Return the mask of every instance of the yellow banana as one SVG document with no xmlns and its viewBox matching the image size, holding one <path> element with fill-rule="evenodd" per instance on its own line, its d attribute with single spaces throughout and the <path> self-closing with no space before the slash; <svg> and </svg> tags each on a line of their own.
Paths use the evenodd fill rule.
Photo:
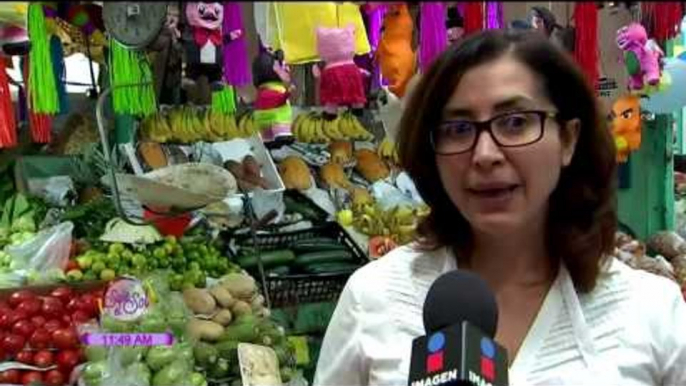
<svg viewBox="0 0 686 386">
<path fill-rule="evenodd" d="M 341 120 L 342 120 L 340 115 L 333 120 L 326 122 L 325 133 L 328 138 L 332 140 L 344 140 L 345 138 L 344 134 L 339 130 Z"/>
</svg>

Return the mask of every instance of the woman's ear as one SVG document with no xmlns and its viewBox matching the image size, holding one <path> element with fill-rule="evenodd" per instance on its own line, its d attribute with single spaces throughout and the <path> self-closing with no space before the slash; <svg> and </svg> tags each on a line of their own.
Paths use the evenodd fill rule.
<svg viewBox="0 0 686 386">
<path fill-rule="evenodd" d="M 560 133 L 560 136 L 562 148 L 562 164 L 564 167 L 569 166 L 573 157 L 580 133 L 581 127 L 580 119 L 576 118 L 565 122 Z"/>
</svg>

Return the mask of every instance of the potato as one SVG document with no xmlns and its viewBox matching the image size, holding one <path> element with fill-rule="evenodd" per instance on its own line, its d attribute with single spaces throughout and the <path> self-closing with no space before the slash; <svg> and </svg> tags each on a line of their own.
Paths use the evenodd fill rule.
<svg viewBox="0 0 686 386">
<path fill-rule="evenodd" d="M 210 292 L 220 306 L 226 308 L 230 308 L 236 301 L 229 291 L 220 285 L 216 285 L 209 289 Z"/>
<path fill-rule="evenodd" d="M 216 307 L 216 303 L 215 300 L 209 292 L 204 289 L 190 288 L 183 291 L 183 296 L 185 304 L 196 314 L 206 314 L 204 315 L 212 314 Z"/>
<path fill-rule="evenodd" d="M 260 295 L 258 295 L 253 298 L 251 302 L 251 306 L 253 311 L 258 311 L 264 308 L 265 300 L 264 296 Z"/>
<path fill-rule="evenodd" d="M 224 329 L 222 325 L 212 321 L 200 320 L 201 319 L 192 318 L 188 323 L 186 327 L 188 335 L 193 339 L 206 341 L 213 342 L 217 341 L 221 336 L 224 331 Z"/>
<path fill-rule="evenodd" d="M 251 305 L 246 302 L 242 301 L 238 301 L 233 305 L 232 310 L 233 314 L 237 317 L 248 314 L 252 314 L 252 309 Z"/>
<path fill-rule="evenodd" d="M 250 276 L 238 273 L 231 273 L 222 277 L 221 282 L 221 286 L 230 292 L 233 297 L 240 299 L 251 299 L 258 289 L 254 279 Z"/>
<path fill-rule="evenodd" d="M 226 309 L 219 311 L 212 319 L 214 322 L 219 324 L 223 326 L 227 326 L 232 322 L 233 318 L 233 316 L 230 310 Z"/>
</svg>

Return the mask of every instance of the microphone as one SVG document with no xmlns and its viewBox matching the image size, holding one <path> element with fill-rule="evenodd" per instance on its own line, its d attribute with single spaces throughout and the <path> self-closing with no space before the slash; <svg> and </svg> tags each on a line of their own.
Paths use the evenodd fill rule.
<svg viewBox="0 0 686 386">
<path fill-rule="evenodd" d="M 493 340 L 497 327 L 498 314 L 495 296 L 483 279 L 472 273 L 464 271 L 453 271 L 441 275 L 430 287 L 424 305 L 423 316 L 426 335 L 413 339 L 408 386 L 508 386 L 508 363 L 506 350 Z"/>
</svg>

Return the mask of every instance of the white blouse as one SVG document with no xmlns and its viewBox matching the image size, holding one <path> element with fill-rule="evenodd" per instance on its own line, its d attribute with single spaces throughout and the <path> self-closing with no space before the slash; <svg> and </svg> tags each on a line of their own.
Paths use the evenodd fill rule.
<svg viewBox="0 0 686 386">
<path fill-rule="evenodd" d="M 686 385 L 686 304 L 677 286 L 668 280 L 643 271 L 634 270 L 615 259 L 601 275 L 596 288 L 589 294 L 577 294 L 567 270 L 562 267 L 519 351 L 509 370 L 510 386 L 538 385 L 609 386 Z M 424 335 L 422 307 L 430 285 L 440 274 L 456 269 L 455 260 L 446 248 L 430 253 L 419 252 L 406 245 L 356 271 L 345 286 L 324 338 L 314 382 L 314 386 L 390 385 L 407 386 L 412 341 L 416 336 Z"/>
</svg>

